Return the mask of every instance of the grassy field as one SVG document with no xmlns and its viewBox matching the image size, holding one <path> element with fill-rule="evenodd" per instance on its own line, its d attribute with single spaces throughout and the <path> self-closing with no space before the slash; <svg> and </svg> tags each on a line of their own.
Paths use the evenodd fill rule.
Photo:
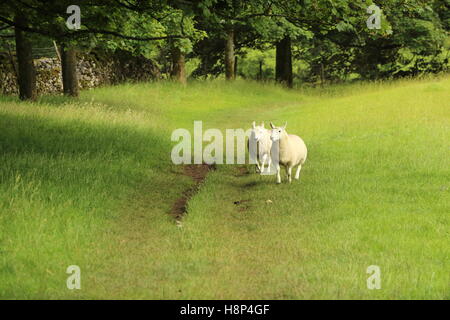
<svg viewBox="0 0 450 320">
<path fill-rule="evenodd" d="M 248 82 L 192 82 L 186 88 L 170 83 L 125 85 L 82 92 L 79 101 L 58 97 L 44 97 L 36 103 L 24 103 L 10 97 L 0 97 L 0 299 L 88 299 L 93 298 L 210 299 L 405 299 L 450 299 L 450 215 L 450 77 L 432 79 L 335 86 L 326 88 L 286 90 L 279 87 Z M 249 167 L 249 174 L 239 165 L 221 165 L 210 173 L 198 193 L 188 202 L 188 212 L 179 228 L 170 214 L 173 203 L 194 182 L 170 161 L 171 131 L 181 127 L 192 130 L 194 120 L 202 120 L 205 128 L 248 128 L 253 120 L 288 124 L 287 131 L 302 136 L 310 151 L 299 183 L 275 185 L 275 176 L 259 176 Z M 68 290 L 66 269 L 70 264 L 81 267 L 81 290 Z M 382 289 L 368 290 L 366 268 L 371 265 L 380 266 Z"/>
</svg>

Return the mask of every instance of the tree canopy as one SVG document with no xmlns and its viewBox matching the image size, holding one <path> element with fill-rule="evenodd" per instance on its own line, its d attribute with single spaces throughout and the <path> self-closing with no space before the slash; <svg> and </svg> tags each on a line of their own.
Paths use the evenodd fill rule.
<svg viewBox="0 0 450 320">
<path fill-rule="evenodd" d="M 55 41 L 75 58 L 76 53 L 69 51 L 104 50 L 112 53 L 119 50 L 153 59 L 161 65 L 171 65 L 166 72 L 183 83 L 186 79 L 185 64 L 190 61 L 198 61 L 191 77 L 215 77 L 225 73 L 227 79 L 233 79 L 237 76 L 267 80 L 274 79 L 291 86 L 293 82 L 311 82 L 344 81 L 350 79 L 375 79 L 416 75 L 428 72 L 448 71 L 450 46 L 449 34 L 450 20 L 450 0 L 388 0 L 384 1 L 278 0 L 271 1 L 261 0 L 240 1 L 236 0 L 89 0 L 81 1 L 55 0 L 3 0 L 0 6 L 0 41 L 3 47 L 15 41 L 20 75 L 24 84 L 33 80 L 31 57 L 34 43 L 41 41 Z M 66 9 L 71 5 L 79 6 L 81 14 L 80 28 L 71 31 L 65 23 L 69 16 Z M 380 24 L 371 28 L 368 20 L 372 18 Z"/>
</svg>

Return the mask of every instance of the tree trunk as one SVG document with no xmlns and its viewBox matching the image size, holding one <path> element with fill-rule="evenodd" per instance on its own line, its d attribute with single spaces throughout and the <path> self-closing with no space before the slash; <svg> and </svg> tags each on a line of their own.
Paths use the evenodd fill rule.
<svg viewBox="0 0 450 320">
<path fill-rule="evenodd" d="M 263 77 L 263 61 L 259 61 L 259 69 L 258 80 L 261 81 L 262 81 Z"/>
<path fill-rule="evenodd" d="M 322 61 L 320 64 L 320 72 L 321 82 L 321 86 L 323 86 L 325 81 L 325 78 L 324 65 Z"/>
<path fill-rule="evenodd" d="M 291 88 L 293 83 L 292 64 L 291 41 L 289 36 L 285 36 L 283 39 L 276 43 L 276 81 L 277 81 Z"/>
<path fill-rule="evenodd" d="M 77 64 L 76 51 L 74 48 L 63 45 L 61 47 L 61 65 L 62 73 L 63 91 L 65 95 L 73 97 L 78 97 L 79 93 L 79 88 L 77 70 Z"/>
<path fill-rule="evenodd" d="M 235 56 L 234 65 L 234 79 L 238 78 L 237 77 L 238 67 L 238 56 Z"/>
<path fill-rule="evenodd" d="M 27 37 L 26 33 L 16 27 L 15 30 L 15 35 L 16 51 L 18 66 L 18 76 L 19 96 L 21 100 L 36 100 L 36 75 L 35 68 L 32 55 L 32 46 L 30 41 Z M 21 14 L 17 14 L 15 17 L 15 22 L 19 25 L 25 26 L 27 22 L 25 17 Z"/>
<path fill-rule="evenodd" d="M 172 50 L 172 65 L 171 78 L 183 84 L 186 84 L 185 60 L 186 59 L 184 55 L 179 48 L 175 47 Z"/>
<path fill-rule="evenodd" d="M 233 28 L 230 28 L 227 33 L 227 37 L 225 45 L 225 69 L 226 79 L 229 80 L 233 80 L 235 75 L 234 66 L 235 66 L 234 51 L 234 32 Z"/>
</svg>

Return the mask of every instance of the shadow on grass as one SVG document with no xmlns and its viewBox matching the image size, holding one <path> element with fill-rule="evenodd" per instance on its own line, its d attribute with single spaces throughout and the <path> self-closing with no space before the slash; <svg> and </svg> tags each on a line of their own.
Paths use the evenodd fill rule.
<svg viewBox="0 0 450 320">
<path fill-rule="evenodd" d="M 150 131 L 144 133 L 136 131 L 129 127 L 104 124 L 91 124 L 78 120 L 59 120 L 38 118 L 26 115 L 19 115 L 1 114 L 0 119 L 0 153 L 28 153 L 45 154 L 51 157 L 65 155 L 71 156 L 79 154 L 90 156 L 103 155 L 109 155 L 110 159 L 115 159 L 123 157 L 130 157 L 137 160 L 146 160 L 156 164 L 162 161 L 167 161 L 170 152 L 166 138 L 157 135 Z"/>
</svg>

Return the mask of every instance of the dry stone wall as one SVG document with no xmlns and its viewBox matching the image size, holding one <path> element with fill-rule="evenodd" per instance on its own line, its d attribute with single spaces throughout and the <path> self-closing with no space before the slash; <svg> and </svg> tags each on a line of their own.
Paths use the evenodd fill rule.
<svg viewBox="0 0 450 320">
<path fill-rule="evenodd" d="M 80 89 L 88 89 L 104 85 L 116 84 L 127 81 L 134 81 L 132 82 L 155 80 L 161 77 L 159 69 L 154 62 L 143 57 L 137 57 L 124 52 L 109 55 L 104 53 L 79 54 L 77 67 Z M 37 88 L 38 94 L 53 94 L 62 92 L 61 65 L 58 58 L 40 58 L 34 60 L 36 70 Z M 0 94 L 18 94 L 17 79 L 17 64 L 13 56 L 14 66 L 10 56 L 3 53 L 0 57 Z"/>
</svg>

